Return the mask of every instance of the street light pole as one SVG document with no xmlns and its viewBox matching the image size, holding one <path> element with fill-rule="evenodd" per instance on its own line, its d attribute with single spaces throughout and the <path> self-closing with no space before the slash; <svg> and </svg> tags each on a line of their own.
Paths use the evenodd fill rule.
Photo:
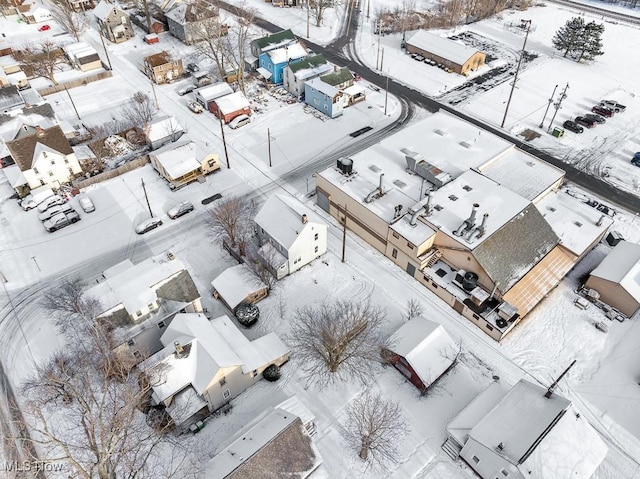
<svg viewBox="0 0 640 479">
<path fill-rule="evenodd" d="M 81 119 L 78 112 L 74 102 L 65 84 L 64 87 L 67 94 L 70 100 L 77 117 L 79 120 Z"/>
<path fill-rule="evenodd" d="M 267 131 L 268 135 L 268 152 L 269 166 L 272 167 L 272 163 L 271 146 L 271 140 L 270 131 L 269 127 Z"/>
<path fill-rule="evenodd" d="M 569 87 L 569 83 L 567 83 L 564 89 L 559 98 L 553 105 L 555 109 L 555 111 L 550 123 L 547 133 L 551 132 L 550 131 L 558 111 L 561 107 L 562 101 L 567 97 L 566 93 Z"/>
<path fill-rule="evenodd" d="M 548 100 L 548 104 L 545 110 L 545 112 L 542 120 L 539 126 L 539 128 L 543 128 L 544 122 L 546 118 L 546 116 L 550 107 L 553 102 L 553 99 L 555 95 L 558 85 L 555 85 L 553 92 L 551 96 Z"/>
<path fill-rule="evenodd" d="M 222 118 L 219 118 L 220 127 L 221 129 L 221 133 L 224 149 L 227 167 L 229 170 L 230 168 L 229 159 L 228 154 L 227 147 L 223 125 Z"/>
<path fill-rule="evenodd" d="M 387 109 L 388 91 L 389 77 L 387 71 L 386 80 L 385 98 L 384 109 L 384 114 L 386 117 L 387 113 Z"/>
<path fill-rule="evenodd" d="M 507 117 L 508 111 L 512 97 L 516 84 L 518 75 L 525 52 L 526 45 L 531 25 L 531 20 L 522 20 L 521 22 L 522 26 L 527 25 L 527 29 L 526 31 L 522 49 L 517 65 L 516 71 L 514 77 L 511 90 L 508 99 L 504 114 L 501 125 L 501 128 L 503 128 Z"/>
</svg>

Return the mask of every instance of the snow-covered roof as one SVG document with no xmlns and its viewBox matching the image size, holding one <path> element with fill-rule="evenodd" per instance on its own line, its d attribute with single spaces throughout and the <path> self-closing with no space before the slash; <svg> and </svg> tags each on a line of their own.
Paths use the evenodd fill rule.
<svg viewBox="0 0 640 479">
<path fill-rule="evenodd" d="M 304 48 L 300 43 L 296 42 L 283 47 L 267 51 L 266 53 L 269 57 L 271 61 L 275 65 L 288 62 L 291 60 L 295 60 L 303 58 L 307 55 L 307 51 Z"/>
<path fill-rule="evenodd" d="M 542 215 L 550 225 L 554 232 L 560 239 L 562 245 L 577 256 L 581 256 L 593 243 L 603 233 L 612 225 L 613 219 L 597 210 L 563 192 L 553 192 L 548 194 L 535 204 Z"/>
<path fill-rule="evenodd" d="M 457 354 L 458 348 L 446 331 L 443 326 L 422 317 L 416 317 L 403 324 L 389 339 L 389 349 L 395 353 L 405 358 L 422 381 L 427 388 L 440 377 L 453 363 Z"/>
<path fill-rule="evenodd" d="M 69 57 L 73 59 L 77 59 L 97 54 L 97 50 L 85 42 L 76 42 L 78 43 L 69 44 L 64 46 L 64 50 Z"/>
<path fill-rule="evenodd" d="M 245 264 L 241 264 L 227 269 L 211 282 L 213 289 L 221 296 L 231 309 L 234 309 L 250 294 L 261 289 L 266 288 L 265 284 L 257 278 Z"/>
<path fill-rule="evenodd" d="M 355 84 L 342 90 L 344 93 L 350 96 L 354 96 L 361 93 L 366 92 L 366 88 L 360 85 Z"/>
<path fill-rule="evenodd" d="M 228 83 L 224 82 L 220 82 L 201 88 L 197 89 L 195 93 L 205 101 L 210 101 L 220 97 L 226 95 L 233 93 L 233 90 Z"/>
<path fill-rule="evenodd" d="M 152 142 L 166 138 L 173 135 L 177 136 L 184 131 L 181 126 L 175 118 L 171 116 L 167 117 L 165 116 L 149 122 L 148 127 L 145 131 L 145 133 L 149 141 Z"/>
<path fill-rule="evenodd" d="M 294 395 L 275 406 L 278 408 L 291 413 L 301 418 L 303 424 L 307 424 L 315 420 L 315 416 L 307 406 L 295 395 Z"/>
<path fill-rule="evenodd" d="M 495 451 L 498 445 L 502 444 L 502 449 L 498 453 L 509 460 L 514 465 L 527 458 L 524 456 L 541 440 L 558 418 L 571 404 L 568 400 L 556 394 L 552 394 L 550 398 L 545 397 L 546 389 L 521 379 L 471 430 L 469 436 L 486 447 Z M 580 448 L 579 437 L 577 442 L 571 443 L 571 447 Z"/>
<path fill-rule="evenodd" d="M 155 157 L 172 179 L 176 179 L 201 167 L 196 157 L 196 144 L 192 141 L 188 139 L 187 140 L 179 141 L 175 143 L 171 143 L 160 149 L 150 153 L 150 155 Z"/>
<path fill-rule="evenodd" d="M 182 424 L 193 417 L 196 413 L 207 406 L 207 402 L 201 397 L 198 394 L 193 387 L 187 387 L 175 395 L 171 403 L 166 409 L 167 413 L 171 416 L 172 420 L 178 425 Z"/>
<path fill-rule="evenodd" d="M 411 225 L 411 219 L 412 215 L 408 214 L 405 214 L 398 220 L 391 225 L 390 226 L 391 229 L 410 242 L 415 245 L 420 245 L 435 234 L 437 232 L 422 221 L 416 220 L 415 225 Z"/>
<path fill-rule="evenodd" d="M 425 51 L 429 52 L 442 58 L 447 59 L 461 66 L 474 55 L 478 50 L 474 49 L 456 41 L 443 37 L 439 36 L 423 30 L 419 30 L 407 40 L 407 43 Z"/>
<path fill-rule="evenodd" d="M 17 165 L 11 165 L 3 168 L 2 170 L 5 174 L 12 188 L 15 188 L 19 186 L 24 185 L 28 183 L 21 170 Z"/>
<path fill-rule="evenodd" d="M 311 88 L 320 92 L 332 98 L 340 91 L 333 86 L 332 86 L 318 78 L 314 78 L 314 79 L 306 81 L 305 84 Z"/>
<path fill-rule="evenodd" d="M 106 0 L 103 0 L 94 8 L 93 13 L 97 19 L 105 21 L 114 9 L 116 9 L 115 5 L 107 2 Z"/>
<path fill-rule="evenodd" d="M 266 202 L 255 217 L 254 220 L 256 224 L 267 232 L 270 236 L 287 250 L 291 247 L 296 240 L 300 232 L 305 228 L 320 225 L 325 226 L 325 222 L 311 209 L 306 205 L 295 199 L 281 195 L 273 195 Z M 303 215 L 306 215 L 306 223 L 303 222 Z"/>
<path fill-rule="evenodd" d="M 231 113 L 248 108 L 250 107 L 249 101 L 244 95 L 241 91 L 239 91 L 215 99 L 215 103 L 222 114 L 227 114 Z"/>
<path fill-rule="evenodd" d="M 591 276 L 598 277 L 619 284 L 631 295 L 640 302 L 640 245 L 638 244 L 625 241 L 620 241 L 591 273 Z"/>
</svg>

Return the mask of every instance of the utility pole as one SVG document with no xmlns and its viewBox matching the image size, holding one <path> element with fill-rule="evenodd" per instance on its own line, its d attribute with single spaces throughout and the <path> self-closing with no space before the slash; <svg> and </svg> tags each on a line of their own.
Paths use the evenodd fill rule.
<svg viewBox="0 0 640 479">
<path fill-rule="evenodd" d="M 70 100 L 77 117 L 80 121 L 80 117 L 74 102 L 65 84 L 64 87 L 67 94 Z"/>
<path fill-rule="evenodd" d="M 348 37 L 353 10 L 355 9 L 355 4 L 354 0 L 348 0 L 348 13 L 346 35 Z"/>
<path fill-rule="evenodd" d="M 307 8 L 306 23 L 306 36 L 308 40 L 310 36 L 310 16 L 309 1 L 311 0 L 307 0 L 306 4 Z"/>
<path fill-rule="evenodd" d="M 517 65 L 516 70 L 513 81 L 511 90 L 508 98 L 507 103 L 501 125 L 501 128 L 503 128 L 507 117 L 508 111 L 517 80 L 523 57 L 524 57 L 526 45 L 531 25 L 531 20 L 522 20 L 521 23 L 522 26 L 527 25 L 527 29 L 526 31 L 522 49 Z"/>
<path fill-rule="evenodd" d="M 268 152 L 269 166 L 272 167 L 271 145 L 271 143 L 270 128 L 269 130 L 269 127 L 267 131 L 268 133 Z"/>
<path fill-rule="evenodd" d="M 345 203 L 344 209 L 344 213 L 343 232 L 342 255 L 342 263 L 346 262 L 345 261 L 346 240 L 347 224 L 347 206 Z"/>
<path fill-rule="evenodd" d="M 572 362 L 561 374 L 553 383 L 548 389 L 546 393 L 545 394 L 545 398 L 550 398 L 553 393 L 559 382 L 566 374 L 574 365 L 575 365 L 576 361 L 575 358 Z"/>
<path fill-rule="evenodd" d="M 383 69 L 384 53 L 384 48 L 383 46 L 381 50 L 380 67 L 380 71 L 384 70 Z"/>
<path fill-rule="evenodd" d="M 367 6 L 367 10 L 366 17 L 368 20 L 370 17 L 370 0 L 368 0 Z"/>
<path fill-rule="evenodd" d="M 152 80 L 150 80 L 151 85 L 154 98 L 156 106 L 156 109 L 160 110 L 159 109 L 159 104 L 155 88 L 154 84 Z"/>
<path fill-rule="evenodd" d="M 558 85 L 555 85 L 553 92 L 551 96 L 548 100 L 548 104 L 545 110 L 545 112 L 542 120 L 539 126 L 539 128 L 543 128 L 544 122 L 546 118 L 546 116 L 550 107 L 553 102 L 553 98 L 558 87 Z"/>
<path fill-rule="evenodd" d="M 560 95 L 559 99 L 553 104 L 555 111 L 550 123 L 547 133 L 551 132 L 550 131 L 558 111 L 562 108 L 561 107 L 562 102 L 566 97 L 567 99 L 567 95 L 566 93 L 569 87 L 569 83 L 567 83 L 563 91 Z"/>
<path fill-rule="evenodd" d="M 224 131 L 222 119 L 220 117 L 219 119 L 221 131 L 221 134 L 223 142 L 224 149 L 227 167 L 229 170 L 230 168 L 228 153 L 227 148 Z"/>
<path fill-rule="evenodd" d="M 148 197 L 146 190 L 145 183 L 144 185 L 144 181 L 141 177 L 141 182 L 147 205 L 148 207 L 151 218 L 155 217 L 153 215 L 153 214 Z"/>
<path fill-rule="evenodd" d="M 103 48 L 105 52 L 106 57 L 109 65 L 109 69 L 112 71 L 113 70 L 109 55 L 107 50 L 106 47 L 102 33 L 99 32 L 99 36 L 100 36 Z"/>
<path fill-rule="evenodd" d="M 377 26 L 378 35 L 377 50 L 377 54 L 376 67 L 377 71 L 379 69 L 378 64 L 379 66 L 380 52 L 380 34 L 381 26 L 380 19 L 378 19 Z"/>
<path fill-rule="evenodd" d="M 386 80 L 385 98 L 384 107 L 384 114 L 386 117 L 387 113 L 387 109 L 388 91 L 389 77 L 387 71 Z"/>
</svg>

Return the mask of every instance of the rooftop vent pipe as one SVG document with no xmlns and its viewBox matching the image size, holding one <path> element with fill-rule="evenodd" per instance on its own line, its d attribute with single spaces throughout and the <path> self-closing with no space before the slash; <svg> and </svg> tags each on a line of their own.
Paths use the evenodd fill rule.
<svg viewBox="0 0 640 479">
<path fill-rule="evenodd" d="M 381 173 L 380 176 L 379 185 L 376 189 L 369 193 L 365 199 L 365 203 L 370 203 L 373 201 L 375 194 L 379 194 L 381 197 L 384 193 L 382 181 L 384 174 L 385 173 Z"/>
</svg>

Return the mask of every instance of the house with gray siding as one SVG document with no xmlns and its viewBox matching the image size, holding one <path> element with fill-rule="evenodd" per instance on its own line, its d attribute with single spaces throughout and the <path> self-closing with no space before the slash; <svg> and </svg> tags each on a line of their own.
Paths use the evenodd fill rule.
<svg viewBox="0 0 640 479">
<path fill-rule="evenodd" d="M 206 35 L 215 35 L 216 29 L 225 27 L 220 25 L 218 8 L 201 0 L 196 0 L 185 3 L 180 3 L 166 13 L 166 18 L 170 33 L 184 43 L 190 45 L 197 42 Z"/>
<path fill-rule="evenodd" d="M 323 55 L 314 55 L 297 62 L 291 63 L 285 66 L 283 72 L 283 85 L 285 89 L 297 97 L 300 97 L 304 92 L 304 82 L 313 79 L 332 71 L 333 67 L 326 60 Z"/>
<path fill-rule="evenodd" d="M 320 78 L 316 78 L 305 82 L 305 97 L 304 102 L 309 105 L 328 116 L 332 118 L 342 115 L 345 103 L 343 93 L 337 88 L 325 82 Z"/>
<path fill-rule="evenodd" d="M 121 43 L 135 36 L 130 18 L 127 13 L 119 9 L 115 5 L 104 0 L 102 0 L 92 12 L 96 18 L 101 35 L 105 38 L 114 43 Z"/>
</svg>

